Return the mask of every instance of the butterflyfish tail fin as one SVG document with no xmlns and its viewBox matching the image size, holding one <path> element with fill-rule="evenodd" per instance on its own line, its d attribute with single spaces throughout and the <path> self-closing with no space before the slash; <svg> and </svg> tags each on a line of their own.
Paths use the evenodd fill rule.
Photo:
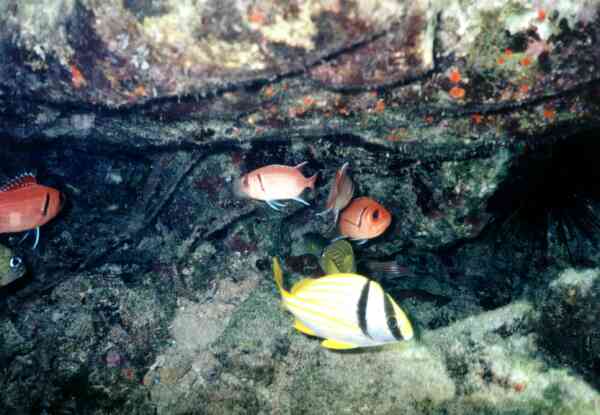
<svg viewBox="0 0 600 415">
<path fill-rule="evenodd" d="M 274 278 L 277 286 L 282 296 L 282 297 L 286 297 L 290 295 L 289 292 L 286 291 L 283 286 L 283 274 L 279 261 L 277 257 L 273 257 L 273 264 L 272 266 Z"/>
<path fill-rule="evenodd" d="M 345 350 L 357 348 L 359 346 L 349 343 L 342 342 L 331 339 L 325 339 L 321 344 L 322 347 L 335 350 Z"/>
</svg>

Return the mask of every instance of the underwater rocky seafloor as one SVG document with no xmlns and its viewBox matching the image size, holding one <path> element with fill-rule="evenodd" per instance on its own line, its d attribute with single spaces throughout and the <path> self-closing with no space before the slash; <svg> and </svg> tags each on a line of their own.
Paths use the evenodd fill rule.
<svg viewBox="0 0 600 415">
<path fill-rule="evenodd" d="M 47 0 L 43 2 L 0 2 L 0 178 L 4 181 L 28 171 L 66 195 L 66 205 L 56 218 L 42 227 L 40 244 L 35 250 L 17 234 L 0 234 L 0 243 L 22 257 L 28 272 L 0 290 L 0 413 L 93 414 L 365 413 L 386 414 L 595 414 L 600 412 L 600 229 L 599 152 L 600 103 L 598 2 L 452 1 L 306 2 L 230 1 L 226 12 L 213 1 L 177 2 Z M 281 258 L 287 284 L 320 272 L 318 256 L 332 237 L 331 217 L 318 217 L 327 197 L 329 179 L 347 161 L 357 194 L 374 197 L 393 213 L 392 226 L 381 236 L 355 248 L 359 271 L 379 281 L 408 314 L 417 334 L 413 340 L 385 347 L 338 352 L 321 348 L 319 340 L 293 330 L 293 317 L 282 308 L 271 270 L 272 256 Z M 304 193 L 311 206 L 291 202 L 282 212 L 233 194 L 233 183 L 243 174 L 270 163 L 297 165 L 305 160 L 304 175 L 319 174 L 316 190 Z"/>
<path fill-rule="evenodd" d="M 599 405 L 600 331 L 598 320 L 599 283 L 596 184 L 600 171 L 593 161 L 598 149 L 590 130 L 519 157 L 507 150 L 485 158 L 402 167 L 395 176 L 351 158 L 352 174 L 360 193 L 374 196 L 392 210 L 395 222 L 383 236 L 355 249 L 359 269 L 380 281 L 409 315 L 417 332 L 417 339 L 396 346 L 340 352 L 320 348 L 319 341 L 292 330 L 292 316 L 282 309 L 269 266 L 272 255 L 281 257 L 288 281 L 318 272 L 318 256 L 332 219 L 316 217 L 328 190 L 323 184 L 309 198 L 313 206 L 291 205 L 283 212 L 276 212 L 263 203 L 235 198 L 228 183 L 240 173 L 230 148 L 198 159 L 189 154 L 150 154 L 137 158 L 124 154 L 74 152 L 67 147 L 32 148 L 16 146 L 2 154 L 5 170 L 36 166 L 39 179 L 63 189 L 69 202 L 57 219 L 42 228 L 41 246 L 35 251 L 12 235 L 1 238 L 25 259 L 31 273 L 2 290 L 0 360 L 2 368 L 2 405 L 7 413 L 399 413 L 597 413 Z M 304 158 L 306 149 L 273 144 L 250 154 L 244 162 L 262 163 L 278 156 L 289 165 Z M 428 212 L 436 202 L 435 192 L 449 192 L 459 182 L 468 188 L 463 199 Z M 464 211 L 490 218 L 474 237 L 464 238 L 465 226 L 473 228 Z M 373 272 L 368 269 L 392 260 L 407 271 L 400 273 Z M 336 167 L 312 161 L 305 169 L 331 176 Z M 436 181 L 436 186 L 423 186 L 423 176 Z M 322 146 L 336 144 L 334 137 Z"/>
</svg>

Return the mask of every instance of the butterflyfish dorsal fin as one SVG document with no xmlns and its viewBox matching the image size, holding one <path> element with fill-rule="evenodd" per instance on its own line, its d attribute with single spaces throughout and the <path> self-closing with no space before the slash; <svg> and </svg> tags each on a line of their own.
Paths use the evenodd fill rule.
<svg viewBox="0 0 600 415">
<path fill-rule="evenodd" d="M 294 328 L 302 333 L 313 336 L 316 336 L 316 333 L 311 329 L 306 326 L 301 322 L 297 319 L 296 319 L 294 323 Z"/>
<path fill-rule="evenodd" d="M 17 176 L 7 181 L 4 185 L 0 187 L 0 192 L 6 192 L 22 188 L 24 188 L 38 183 L 34 174 L 27 172 L 29 173 L 24 173 Z"/>
<path fill-rule="evenodd" d="M 287 296 L 290 294 L 284 289 L 283 284 L 283 274 L 279 261 L 277 257 L 273 257 L 273 261 L 272 266 L 273 273 L 276 284 L 282 296 Z"/>
<path fill-rule="evenodd" d="M 330 349 L 339 350 L 345 350 L 352 349 L 358 347 L 357 345 L 343 342 L 331 339 L 325 339 L 321 344 L 322 347 Z"/>
</svg>

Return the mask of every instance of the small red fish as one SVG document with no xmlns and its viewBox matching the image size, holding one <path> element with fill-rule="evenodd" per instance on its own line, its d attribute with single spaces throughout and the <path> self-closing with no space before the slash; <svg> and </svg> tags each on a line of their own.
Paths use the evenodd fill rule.
<svg viewBox="0 0 600 415">
<path fill-rule="evenodd" d="M 342 166 L 336 173 L 335 179 L 332 181 L 326 205 L 326 210 L 317 214 L 318 215 L 324 215 L 332 211 L 334 212 L 334 227 L 337 223 L 340 211 L 346 207 L 352 198 L 354 193 L 354 184 L 346 172 L 350 163 L 346 162 Z"/>
<path fill-rule="evenodd" d="M 341 214 L 339 224 L 339 230 L 342 236 L 355 240 L 359 240 L 363 243 L 382 234 L 389 226 L 391 222 L 391 213 L 376 201 L 368 197 L 360 197 L 353 200 L 350 204 Z"/>
<path fill-rule="evenodd" d="M 309 178 L 304 177 L 300 169 L 308 162 L 304 162 L 294 167 L 282 165 L 271 165 L 260 168 L 248 173 L 240 178 L 234 185 L 234 190 L 236 194 L 245 196 L 255 199 L 264 201 L 272 208 L 276 210 L 285 205 L 279 201 L 292 199 L 309 206 L 309 203 L 299 197 L 306 187 L 314 189 L 317 174 Z"/>
<path fill-rule="evenodd" d="M 64 196 L 56 189 L 38 184 L 34 175 L 27 173 L 15 178 L 0 188 L 0 233 L 14 233 L 36 229 L 36 239 L 34 245 L 34 250 L 39 240 L 39 228 L 58 215 L 64 204 Z"/>
</svg>

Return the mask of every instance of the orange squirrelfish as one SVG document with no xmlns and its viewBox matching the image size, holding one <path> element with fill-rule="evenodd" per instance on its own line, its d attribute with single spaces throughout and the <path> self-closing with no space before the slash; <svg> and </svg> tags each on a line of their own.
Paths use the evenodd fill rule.
<svg viewBox="0 0 600 415">
<path fill-rule="evenodd" d="M 387 229 L 391 222 L 391 215 L 389 211 L 373 199 L 366 197 L 360 197 L 353 200 L 350 204 L 341 214 L 339 224 L 339 230 L 342 236 L 355 240 L 359 240 L 363 243 L 382 234 Z"/>
<path fill-rule="evenodd" d="M 282 165 L 271 165 L 260 168 L 248 173 L 240 178 L 235 185 L 235 193 L 247 196 L 253 199 L 262 200 L 266 202 L 270 207 L 276 210 L 286 205 L 278 201 L 292 199 L 309 206 L 309 203 L 302 199 L 300 195 L 306 187 L 314 189 L 317 174 L 309 178 L 304 177 L 300 169 L 308 162 L 304 162 L 294 167 Z"/>
<path fill-rule="evenodd" d="M 352 198 L 354 193 L 354 184 L 346 172 L 350 163 L 346 162 L 342 166 L 336 173 L 335 178 L 332 182 L 329 193 L 326 205 L 326 210 L 322 212 L 318 213 L 318 215 L 324 215 L 331 211 L 334 211 L 334 226 L 337 223 L 340 211 L 346 207 Z"/>
<path fill-rule="evenodd" d="M 35 249 L 39 240 L 39 228 L 55 217 L 60 211 L 64 204 L 63 195 L 56 189 L 38 184 L 34 175 L 27 173 L 15 178 L 0 188 L 0 233 L 13 233 L 36 229 L 36 236 L 33 248 Z"/>
</svg>

